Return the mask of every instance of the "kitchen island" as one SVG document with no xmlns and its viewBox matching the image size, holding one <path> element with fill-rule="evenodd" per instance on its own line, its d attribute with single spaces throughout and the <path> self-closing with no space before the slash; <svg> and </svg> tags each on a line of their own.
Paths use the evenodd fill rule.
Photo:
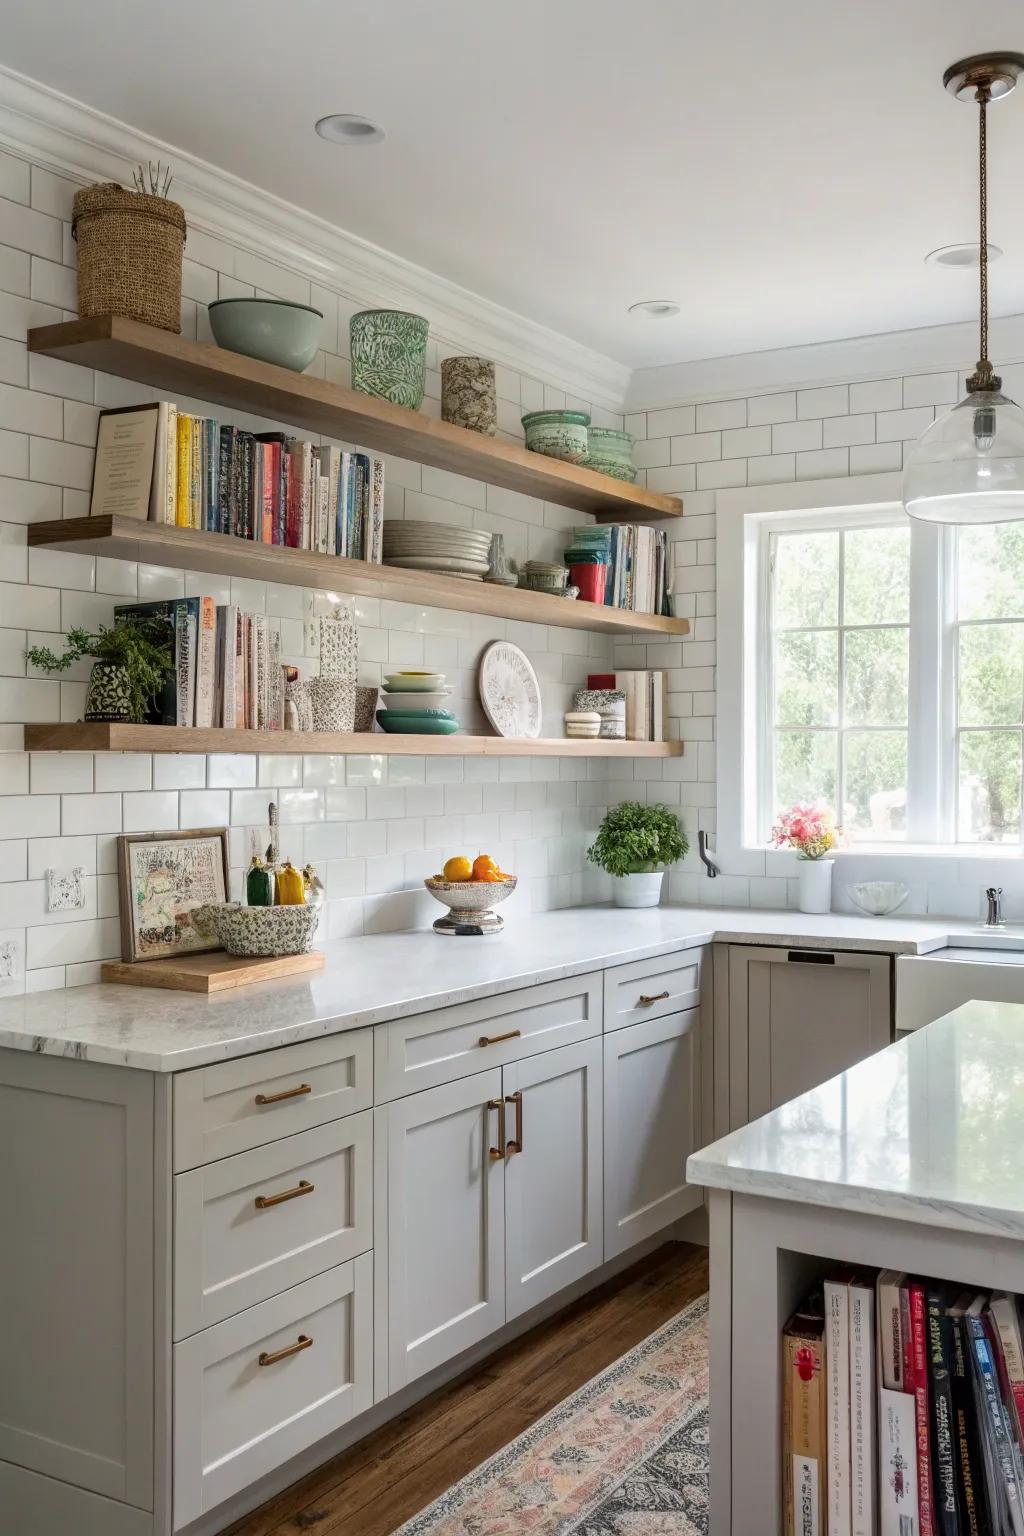
<svg viewBox="0 0 1024 1536">
<path fill-rule="evenodd" d="M 900 1270 L 983 1289 L 1024 1290 L 1024 1179 L 1020 1164 L 1024 1135 L 1024 1005 L 971 1002 L 690 1157 L 687 1177 L 709 1190 L 711 1237 L 711 1528 L 717 1536 L 763 1536 L 781 1529 L 780 1332 L 788 1315 L 832 1265 L 852 1263 Z"/>
</svg>

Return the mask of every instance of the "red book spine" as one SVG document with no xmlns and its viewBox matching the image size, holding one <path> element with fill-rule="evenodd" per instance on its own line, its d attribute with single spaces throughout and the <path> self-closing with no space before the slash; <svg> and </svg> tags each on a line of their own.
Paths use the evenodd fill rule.
<svg viewBox="0 0 1024 1536">
<path fill-rule="evenodd" d="M 263 469 L 261 481 L 262 496 L 260 541 L 270 545 L 273 541 L 273 519 L 274 485 L 272 444 L 264 442 L 260 446 L 262 451 Z"/>
<path fill-rule="evenodd" d="M 284 535 L 284 507 L 285 489 L 282 444 L 274 441 L 271 445 L 272 455 L 272 494 L 273 500 L 272 527 L 272 542 L 277 545 L 283 544 Z"/>
<path fill-rule="evenodd" d="M 920 1283 L 912 1282 L 909 1288 L 909 1303 L 912 1344 L 912 1385 L 915 1401 L 918 1485 L 918 1503 L 920 1536 L 936 1536 L 935 1530 L 930 1439 L 930 1417 L 928 1384 L 926 1307 L 924 1289 Z"/>
</svg>

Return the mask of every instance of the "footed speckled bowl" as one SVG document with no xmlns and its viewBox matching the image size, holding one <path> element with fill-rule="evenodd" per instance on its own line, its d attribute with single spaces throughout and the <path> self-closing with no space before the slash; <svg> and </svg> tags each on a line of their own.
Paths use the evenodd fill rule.
<svg viewBox="0 0 1024 1536">
<path fill-rule="evenodd" d="M 442 879 L 428 879 L 423 883 L 435 900 L 451 908 L 447 916 L 436 919 L 433 925 L 435 932 L 451 936 L 478 936 L 500 932 L 504 926 L 503 918 L 489 909 L 510 896 L 518 884 L 515 875 L 501 882 L 449 881 Z"/>
<path fill-rule="evenodd" d="M 204 937 L 215 938 L 229 954 L 243 957 L 295 955 L 309 952 L 320 913 L 319 905 L 290 905 L 270 907 L 251 907 L 233 903 L 209 904 L 196 908 L 191 915 L 197 929 Z"/>
</svg>

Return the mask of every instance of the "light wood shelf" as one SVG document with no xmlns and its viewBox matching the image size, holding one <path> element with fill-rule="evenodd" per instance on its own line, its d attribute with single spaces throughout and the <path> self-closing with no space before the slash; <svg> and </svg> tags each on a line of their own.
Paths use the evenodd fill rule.
<svg viewBox="0 0 1024 1536">
<path fill-rule="evenodd" d="M 31 329 L 28 336 L 28 350 L 144 383 L 169 396 L 182 394 L 321 433 L 593 514 L 600 521 L 632 521 L 682 516 L 682 500 L 493 439 L 318 378 L 273 366 L 212 345 L 193 341 L 119 317 L 106 316 Z"/>
<path fill-rule="evenodd" d="M 216 574 L 303 586 L 560 627 L 619 634 L 645 632 L 663 637 L 687 635 L 688 620 L 633 612 L 485 582 L 469 582 L 450 577 L 259 543 L 227 535 L 120 517 L 103 517 L 57 520 L 27 525 L 29 547 L 46 547 Z"/>
<path fill-rule="evenodd" d="M 25 751 L 54 751 L 164 753 L 222 753 L 455 756 L 520 757 L 549 756 L 631 758 L 665 758 L 683 755 L 683 743 L 569 739 L 565 738 L 512 739 L 495 736 L 452 735 L 447 736 L 365 733 L 265 731 L 99 723 L 30 723 L 25 725 Z"/>
</svg>

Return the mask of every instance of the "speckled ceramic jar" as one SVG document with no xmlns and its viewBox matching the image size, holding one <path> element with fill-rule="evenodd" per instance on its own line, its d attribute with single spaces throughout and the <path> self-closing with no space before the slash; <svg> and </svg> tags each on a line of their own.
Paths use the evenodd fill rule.
<svg viewBox="0 0 1024 1536">
<path fill-rule="evenodd" d="M 96 661 L 90 673 L 83 719 L 88 722 L 131 722 L 131 691 L 127 671 L 114 663 Z"/>
<path fill-rule="evenodd" d="M 421 407 L 425 389 L 425 361 L 428 321 L 423 317 L 409 312 L 394 310 L 369 310 L 353 314 L 350 323 L 350 343 L 353 387 L 362 392 L 417 411 Z"/>
<path fill-rule="evenodd" d="M 626 481 L 635 481 L 636 472 L 633 462 L 633 437 L 627 432 L 611 428 L 590 427 L 588 433 L 588 452 L 585 462 L 587 467 Z"/>
<path fill-rule="evenodd" d="M 441 366 L 442 384 L 442 400 L 441 411 L 443 420 L 486 435 L 494 435 L 497 428 L 496 374 L 494 362 L 481 357 L 465 356 L 444 359 Z"/>
<path fill-rule="evenodd" d="M 525 432 L 527 449 L 573 463 L 585 462 L 588 449 L 589 414 L 570 410 L 551 410 L 527 413 L 521 419 Z"/>
</svg>

